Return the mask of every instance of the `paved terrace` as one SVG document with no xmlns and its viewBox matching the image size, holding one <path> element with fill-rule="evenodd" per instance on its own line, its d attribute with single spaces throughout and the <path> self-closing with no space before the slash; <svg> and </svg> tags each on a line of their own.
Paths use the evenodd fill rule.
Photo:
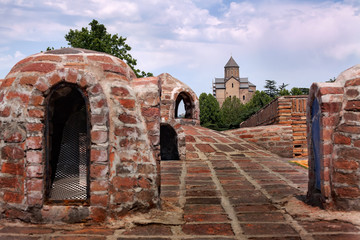
<svg viewBox="0 0 360 240">
<path fill-rule="evenodd" d="M 306 205 L 301 201 L 306 193 L 307 187 L 307 170 L 294 164 L 290 164 L 288 159 L 283 159 L 264 150 L 253 144 L 237 138 L 199 127 L 184 127 L 186 135 L 186 143 L 187 153 L 185 161 L 162 161 L 162 211 L 154 210 L 146 214 L 137 213 L 124 219 L 124 221 L 105 226 L 88 226 L 80 224 L 68 225 L 33 225 L 17 222 L 9 222 L 3 219 L 0 223 L 0 239 L 39 239 L 54 240 L 81 239 L 92 240 L 115 239 L 119 240 L 164 239 L 178 240 L 183 239 L 264 239 L 314 239 L 318 240 L 333 239 L 344 240 L 360 239 L 360 213 L 328 212 Z"/>
</svg>

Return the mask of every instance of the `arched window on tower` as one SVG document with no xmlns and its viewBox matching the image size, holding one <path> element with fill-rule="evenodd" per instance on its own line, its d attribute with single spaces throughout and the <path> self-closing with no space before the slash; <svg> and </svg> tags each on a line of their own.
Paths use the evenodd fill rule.
<svg viewBox="0 0 360 240">
<path fill-rule="evenodd" d="M 52 88 L 46 99 L 46 124 L 45 122 L 46 131 L 46 200 L 54 202 L 66 200 L 68 203 L 74 201 L 85 201 L 89 199 L 89 172 L 90 142 L 88 101 L 83 92 L 76 85 L 61 83 Z"/>
</svg>

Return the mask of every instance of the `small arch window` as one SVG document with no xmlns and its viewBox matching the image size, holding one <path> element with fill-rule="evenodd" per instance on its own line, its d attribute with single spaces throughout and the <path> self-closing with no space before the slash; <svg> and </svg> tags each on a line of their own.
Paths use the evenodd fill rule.
<svg viewBox="0 0 360 240">
<path fill-rule="evenodd" d="M 245 95 L 243 95 L 243 100 L 245 100 Z"/>
<path fill-rule="evenodd" d="M 90 147 L 89 116 L 87 99 L 82 92 L 76 85 L 70 84 L 59 84 L 53 88 L 47 98 L 46 104 L 46 154 L 47 158 L 46 165 L 46 197 L 48 201 L 67 201 L 68 203 L 80 201 L 85 201 L 89 199 L 89 169 Z"/>
<path fill-rule="evenodd" d="M 233 89 L 234 85 L 232 82 L 232 87 Z"/>
<path fill-rule="evenodd" d="M 193 103 L 192 99 L 187 93 L 183 92 L 181 92 L 178 96 L 175 103 L 175 118 L 185 118 L 189 119 L 193 118 Z"/>
</svg>

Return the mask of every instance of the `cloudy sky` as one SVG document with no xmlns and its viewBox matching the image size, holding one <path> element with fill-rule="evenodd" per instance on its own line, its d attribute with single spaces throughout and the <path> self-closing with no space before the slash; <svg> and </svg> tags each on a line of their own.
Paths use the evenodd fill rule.
<svg viewBox="0 0 360 240">
<path fill-rule="evenodd" d="M 133 48 L 130 53 L 136 58 L 140 69 L 156 75 L 167 72 L 190 86 L 198 95 L 203 92 L 211 93 L 211 84 L 215 77 L 223 77 L 224 65 L 232 55 L 240 67 L 240 75 L 247 78 L 261 90 L 266 79 L 275 80 L 279 85 L 285 83 L 292 87 L 310 87 L 312 82 L 323 82 L 337 76 L 344 70 L 360 62 L 360 0 L 250 0 L 246 1 L 216 0 L 6 0 L 0 0 L 0 78 L 4 78 L 15 63 L 27 56 L 44 50 L 49 46 L 57 48 L 68 46 L 63 36 L 71 29 L 81 29 L 94 19 L 105 25 L 110 33 L 127 37 L 127 43 Z"/>
</svg>

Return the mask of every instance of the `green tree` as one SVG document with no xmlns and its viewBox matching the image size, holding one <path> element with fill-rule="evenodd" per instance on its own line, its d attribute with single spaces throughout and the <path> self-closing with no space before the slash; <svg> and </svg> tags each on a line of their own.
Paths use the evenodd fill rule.
<svg viewBox="0 0 360 240">
<path fill-rule="evenodd" d="M 279 86 L 278 90 L 278 94 L 279 96 L 283 96 L 290 95 L 290 92 L 285 88 L 290 84 L 281 83 L 283 84 Z"/>
<path fill-rule="evenodd" d="M 285 96 L 290 95 L 290 94 L 289 90 L 285 89 L 282 89 L 278 91 L 278 95 L 281 96 Z"/>
<path fill-rule="evenodd" d="M 332 78 L 331 78 L 327 81 L 325 82 L 335 82 L 336 80 L 336 78 L 334 77 Z"/>
<path fill-rule="evenodd" d="M 237 97 L 233 96 L 234 97 L 230 97 L 226 98 L 222 105 L 220 112 L 221 112 L 221 122 L 223 125 L 223 127 L 230 128 L 235 128 L 239 127 L 239 125 L 242 119 L 242 113 L 244 109 L 244 105 L 241 102 Z"/>
<path fill-rule="evenodd" d="M 275 98 L 278 94 L 278 90 L 276 86 L 276 81 L 274 80 L 265 80 L 266 83 L 264 87 L 266 89 L 268 89 L 264 91 L 266 92 L 264 93 L 268 94 L 271 98 Z"/>
<path fill-rule="evenodd" d="M 293 87 L 290 92 L 292 96 L 293 95 L 308 95 L 309 93 L 309 88 L 301 88 Z"/>
<path fill-rule="evenodd" d="M 245 121 L 247 119 L 251 116 L 269 103 L 273 100 L 265 91 L 256 91 L 251 100 L 246 104 L 245 105 L 244 110 L 242 114 L 241 121 Z"/>
<path fill-rule="evenodd" d="M 133 58 L 129 52 L 131 48 L 126 42 L 127 38 L 120 36 L 117 34 L 112 35 L 108 33 L 105 26 L 94 19 L 89 24 L 91 27 L 90 31 L 87 27 L 84 27 L 80 30 L 71 30 L 64 36 L 68 43 L 71 47 L 88 49 L 91 50 L 107 53 L 117 57 L 123 60 L 134 70 L 135 74 L 139 77 L 153 76 L 153 74 L 145 72 L 135 68 L 137 64 L 137 60 Z"/>
<path fill-rule="evenodd" d="M 199 97 L 200 117 L 200 123 L 202 126 L 218 130 L 220 121 L 220 109 L 219 104 L 215 97 L 211 94 L 202 93 Z"/>
<path fill-rule="evenodd" d="M 279 87 L 278 90 L 279 91 L 285 90 L 286 88 L 289 84 L 282 83 Z"/>
<path fill-rule="evenodd" d="M 311 89 L 307 88 L 299 88 L 302 92 L 303 94 L 301 95 L 309 95 L 309 90 Z"/>
</svg>

